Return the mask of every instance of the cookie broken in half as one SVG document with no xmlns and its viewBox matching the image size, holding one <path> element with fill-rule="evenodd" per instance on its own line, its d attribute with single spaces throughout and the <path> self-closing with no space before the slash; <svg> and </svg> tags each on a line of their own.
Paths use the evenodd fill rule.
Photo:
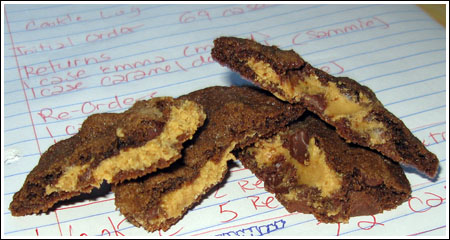
<svg viewBox="0 0 450 240">
<path fill-rule="evenodd" d="M 221 37 L 214 40 L 214 47 L 211 52 L 213 59 L 235 71 L 248 80 L 265 89 L 270 91 L 280 99 L 293 103 L 302 103 L 309 111 L 313 112 L 329 124 L 335 127 L 339 135 L 348 141 L 374 149 L 395 161 L 412 166 L 433 178 L 437 173 L 439 162 L 436 156 L 427 150 L 420 140 L 414 136 L 401 120 L 388 111 L 376 97 L 370 89 L 347 77 L 334 77 L 319 69 L 313 67 L 292 50 L 286 51 L 280 49 L 275 46 L 265 46 L 251 40 L 229 37 Z"/>
<path fill-rule="evenodd" d="M 207 114 L 207 118 L 204 125 L 200 128 L 191 141 L 186 142 L 183 157 L 168 168 L 160 170 L 141 178 L 124 182 L 112 187 L 114 193 L 116 206 L 127 219 L 136 226 L 141 226 L 151 232 L 158 230 L 167 230 L 181 219 L 187 211 L 196 205 L 213 187 L 222 182 L 228 170 L 227 161 L 235 158 L 233 150 L 245 147 L 256 141 L 259 137 L 272 135 L 302 115 L 304 108 L 298 104 L 290 104 L 279 100 L 266 91 L 245 87 L 210 87 L 187 94 L 179 98 L 192 101 L 201 105 Z"/>
<path fill-rule="evenodd" d="M 59 201 L 68 199 L 81 194 L 91 192 L 93 188 L 99 187 L 103 181 L 110 183 L 118 183 L 128 179 L 136 178 L 168 166 L 181 156 L 182 143 L 191 138 L 199 127 L 203 124 L 206 117 L 201 106 L 192 101 L 184 100 L 177 100 L 170 97 L 160 97 L 136 102 L 131 108 L 122 113 L 104 113 L 91 115 L 83 122 L 82 126 L 77 134 L 53 145 L 42 155 L 38 164 L 28 175 L 22 188 L 14 194 L 10 209 L 13 216 L 27 215 L 46 211 Z"/>
<path fill-rule="evenodd" d="M 411 192 L 411 187 L 400 165 L 372 150 L 348 143 L 338 136 L 334 129 L 315 116 L 309 115 L 299 121 L 289 125 L 287 130 L 278 133 L 274 137 L 257 141 L 254 146 L 246 148 L 239 157 L 244 166 L 248 168 L 260 179 L 264 182 L 266 190 L 275 194 L 278 201 L 290 212 L 298 212 L 312 214 L 320 221 L 327 223 L 348 222 L 350 217 L 365 215 L 373 215 L 396 207 L 409 199 Z"/>
</svg>

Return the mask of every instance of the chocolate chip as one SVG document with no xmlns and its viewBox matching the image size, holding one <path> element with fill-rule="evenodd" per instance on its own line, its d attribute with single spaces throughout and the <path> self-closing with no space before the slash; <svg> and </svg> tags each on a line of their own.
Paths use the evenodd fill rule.
<svg viewBox="0 0 450 240">
<path fill-rule="evenodd" d="M 306 160 L 307 161 L 309 157 L 308 150 L 309 137 L 308 133 L 302 130 L 300 130 L 288 135 L 284 143 L 283 142 L 283 147 L 287 148 L 289 151 L 292 157 L 296 159 L 299 163 L 304 164 Z"/>
<path fill-rule="evenodd" d="M 322 112 L 326 109 L 327 105 L 326 101 L 322 93 L 317 95 L 312 95 L 308 96 L 309 98 L 309 103 L 313 109 L 317 110 L 318 111 Z"/>
</svg>

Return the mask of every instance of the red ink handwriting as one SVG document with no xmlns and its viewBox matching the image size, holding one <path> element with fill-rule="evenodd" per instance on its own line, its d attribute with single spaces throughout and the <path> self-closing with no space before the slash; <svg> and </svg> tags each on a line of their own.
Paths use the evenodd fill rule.
<svg viewBox="0 0 450 240">
<path fill-rule="evenodd" d="M 280 205 L 276 205 L 272 204 L 275 199 L 275 198 L 271 196 L 267 197 L 265 201 L 264 201 L 258 196 L 252 196 L 248 197 L 253 199 L 250 199 L 252 204 L 256 211 L 257 210 L 260 208 L 267 208 L 271 209 L 276 208 Z"/>
<path fill-rule="evenodd" d="M 214 63 L 215 62 L 210 55 L 206 57 L 204 56 L 199 56 L 197 59 L 193 60 L 192 65 L 192 67 L 199 67 L 205 64 L 206 64 Z"/>
<path fill-rule="evenodd" d="M 143 70 L 134 70 L 123 73 L 117 73 L 112 75 L 108 75 L 101 78 L 100 81 L 101 86 L 110 86 L 139 80 L 152 76 L 163 73 L 167 73 L 172 71 L 172 66 L 170 63 L 161 66 L 157 66 L 149 68 L 148 67 L 145 71 Z"/>
<path fill-rule="evenodd" d="M 69 225 L 69 236 L 73 236 L 72 233 L 73 228 L 72 225 Z M 87 233 L 82 233 L 78 236 L 88 236 Z M 103 232 L 102 233 L 103 235 Z"/>
<path fill-rule="evenodd" d="M 39 52 L 49 51 L 62 49 L 65 48 L 74 46 L 74 44 L 71 38 L 69 37 L 65 37 L 67 38 L 60 39 L 53 42 L 42 42 L 35 45 L 16 45 L 12 48 L 9 49 L 16 51 L 17 56 L 32 54 Z"/>
<path fill-rule="evenodd" d="M 134 33 L 136 29 L 144 26 L 144 24 L 138 24 L 140 25 L 130 26 L 115 27 L 109 30 L 96 32 L 87 34 L 85 37 L 85 41 L 89 43 L 90 43 L 113 38 L 124 35 Z"/>
<path fill-rule="evenodd" d="M 102 53 L 97 56 L 88 56 L 77 58 L 71 58 L 60 61 L 55 61 L 50 59 L 44 64 L 36 66 L 32 66 L 24 65 L 23 68 L 26 78 L 29 80 L 34 77 L 39 77 L 46 76 L 50 74 L 62 74 L 58 71 L 69 70 L 76 67 L 87 66 L 100 63 L 111 60 L 110 56 L 104 53 Z M 74 76 L 79 75 L 83 70 L 78 70 L 75 75 L 72 71 L 65 74 L 68 77 L 74 78 Z"/>
<path fill-rule="evenodd" d="M 433 208 L 437 207 L 441 205 L 445 199 L 438 195 L 430 192 L 425 192 L 424 194 L 431 196 L 425 200 L 425 204 L 427 207 L 423 209 L 419 210 L 420 207 L 423 207 L 424 203 L 422 199 L 418 197 L 411 197 L 408 201 L 408 205 L 411 210 L 416 213 L 423 213 L 428 211 Z"/>
<path fill-rule="evenodd" d="M 81 16 L 72 16 L 69 14 L 68 14 L 61 16 L 57 16 L 56 18 L 49 21 L 40 21 L 32 20 L 26 23 L 25 28 L 28 31 L 30 31 L 42 29 L 46 29 L 68 24 L 73 22 L 80 21 L 82 20 Z"/>
<path fill-rule="evenodd" d="M 102 10 L 99 12 L 101 20 L 102 19 L 108 19 L 108 18 L 121 16 L 127 14 L 129 14 L 130 19 L 131 18 L 139 16 L 141 14 L 141 10 L 139 7 L 133 6 L 129 8 L 131 9 L 123 8 L 121 8 L 117 10 L 110 11 L 106 11 Z"/>
<path fill-rule="evenodd" d="M 225 194 L 218 196 L 218 193 L 220 188 L 217 188 L 217 189 L 214 194 L 214 197 L 217 198 L 221 198 L 226 196 L 229 194 Z"/>
<path fill-rule="evenodd" d="M 371 215 L 371 216 L 373 220 L 371 221 L 359 221 L 357 224 L 359 228 L 364 230 L 368 230 L 372 229 L 375 225 L 379 225 L 384 226 L 384 224 L 380 223 L 378 223 L 374 215 Z M 364 223 L 365 224 L 370 224 L 370 225 L 366 227 L 363 227 L 360 225 Z"/>
<path fill-rule="evenodd" d="M 74 135 L 78 132 L 81 127 L 81 125 L 80 123 L 77 129 L 75 126 L 71 125 L 67 125 L 65 128 L 65 133 L 70 136 L 73 135 Z"/>
<path fill-rule="evenodd" d="M 250 10 L 250 11 L 263 9 L 264 8 L 268 6 L 269 5 L 263 4 L 250 4 L 246 5 L 246 8 Z"/>
<path fill-rule="evenodd" d="M 258 180 L 254 183 L 249 184 L 254 187 L 247 186 L 249 183 L 249 181 L 245 180 L 240 180 L 237 182 L 243 192 L 245 192 L 258 189 L 264 189 L 263 183 L 264 182 L 258 179 L 256 179 Z"/>
<path fill-rule="evenodd" d="M 47 125 L 46 128 L 46 129 L 49 134 L 49 135 L 53 140 L 55 144 L 56 142 L 56 141 L 53 136 L 53 135 Z"/>
<path fill-rule="evenodd" d="M 112 231 L 111 231 L 106 228 L 101 229 L 100 232 L 103 237 L 104 235 L 111 236 L 126 236 L 121 232 L 119 231 L 120 227 L 120 224 L 124 222 L 126 219 L 126 218 L 122 220 L 116 225 L 115 225 L 110 217 L 107 217 L 108 221 L 112 228 Z M 73 236 L 73 232 L 74 228 L 72 225 L 69 225 L 69 236 Z M 86 233 L 80 233 L 79 236 L 88 236 L 88 234 Z"/>
<path fill-rule="evenodd" d="M 233 220 L 238 217 L 238 215 L 235 211 L 229 210 L 227 210 L 223 209 L 224 206 L 229 203 L 229 201 L 225 203 L 219 205 L 220 210 L 218 211 L 222 214 L 223 213 L 231 213 L 233 216 L 230 218 L 224 221 L 220 221 L 223 222 L 228 222 Z"/>
<path fill-rule="evenodd" d="M 266 40 L 270 38 L 270 35 L 265 34 L 263 33 L 255 32 L 250 34 L 250 39 L 254 41 L 260 42 L 264 42 L 264 44 L 268 46 L 270 45 L 268 41 Z"/>
<path fill-rule="evenodd" d="M 212 44 L 204 44 L 206 45 L 192 46 L 185 46 L 185 48 L 183 50 L 183 55 L 186 57 L 188 57 L 202 53 L 209 53 L 213 46 Z"/>
<path fill-rule="evenodd" d="M 441 142 L 446 141 L 446 131 L 442 131 L 444 132 L 430 132 L 428 138 L 422 140 L 422 143 L 426 146 L 428 146 L 432 144 L 437 144 Z"/>
<path fill-rule="evenodd" d="M 105 74 L 109 74 L 105 76 L 100 79 L 101 86 L 110 86 L 129 82 L 143 79 L 147 77 L 153 76 L 158 74 L 172 72 L 175 67 L 180 68 L 180 64 L 176 61 L 173 63 L 165 62 L 165 58 L 162 56 L 154 56 L 156 57 L 147 58 L 142 60 L 138 60 L 130 63 L 126 63 L 116 64 L 114 66 L 110 66 L 104 65 L 100 66 L 100 70 Z M 186 71 L 184 68 L 180 70 Z M 111 73 L 116 73 L 114 74 L 110 74 Z"/>
<path fill-rule="evenodd" d="M 70 118 L 70 114 L 67 112 L 62 112 L 58 114 L 53 115 L 53 110 L 50 108 L 42 108 L 38 114 L 44 121 L 45 122 L 47 122 L 47 119 L 60 120 L 66 120 Z"/>
<path fill-rule="evenodd" d="M 68 70 L 65 74 L 61 75 L 53 75 L 49 77 L 44 77 L 39 80 L 39 84 L 42 86 L 55 85 L 60 84 L 66 82 L 71 82 L 79 80 L 86 78 L 86 72 L 83 68 L 73 72 Z"/>
<path fill-rule="evenodd" d="M 51 108 L 42 108 L 37 114 L 46 124 L 49 120 L 53 120 L 57 121 L 62 120 L 67 120 L 72 118 L 72 114 L 77 113 L 88 115 L 100 112 L 127 108 L 133 105 L 137 101 L 152 98 L 158 93 L 156 92 L 152 92 L 136 98 L 132 97 L 119 97 L 115 95 L 112 100 L 96 103 L 89 101 L 84 102 L 76 106 L 76 108 L 71 110 L 65 110 L 57 112 Z"/>
<path fill-rule="evenodd" d="M 329 63 L 324 65 L 320 67 L 320 69 L 330 74 L 339 74 L 343 72 L 344 72 L 344 68 L 340 65 L 338 64 L 334 61 L 330 61 Z"/>
<path fill-rule="evenodd" d="M 347 33 L 360 31 L 376 27 L 383 26 L 383 30 L 389 28 L 389 24 L 381 19 L 377 17 L 373 17 L 368 19 L 357 19 L 356 22 L 347 25 L 341 26 L 335 28 L 320 30 L 311 30 L 304 32 L 300 32 L 294 35 L 292 39 L 292 44 L 296 45 L 300 45 L 305 43 L 306 41 L 310 40 L 327 38 L 329 37 Z"/>
<path fill-rule="evenodd" d="M 231 16 L 241 14 L 242 14 L 246 11 L 243 8 L 239 7 L 234 7 L 226 9 L 222 12 L 222 16 L 227 17 L 227 16 Z"/>
<path fill-rule="evenodd" d="M 124 63 L 114 64 L 114 66 L 111 66 L 103 65 L 98 68 L 105 74 L 122 71 L 135 69 L 138 68 L 144 67 L 152 64 L 156 64 L 161 63 L 165 61 L 165 58 L 162 56 L 154 56 L 156 57 L 147 58 L 140 60 L 132 61 L 134 62 Z"/>
<path fill-rule="evenodd" d="M 225 9 L 222 13 L 222 16 L 225 17 L 242 14 L 246 13 L 246 11 L 252 11 L 262 9 L 266 7 L 268 5 L 262 4 L 249 4 L 245 6 L 247 7 L 246 8 L 238 7 L 234 7 Z"/>
<path fill-rule="evenodd" d="M 186 11 L 181 14 L 178 18 L 179 23 L 183 24 L 190 23 L 191 23 L 198 20 L 205 20 L 212 21 L 213 19 L 211 13 L 206 10 L 202 9 L 201 10 L 193 11 Z M 227 8 L 223 10 L 221 16 L 224 17 L 229 17 L 231 16 L 243 14 L 248 12 L 262 9 L 268 6 L 264 4 L 249 4 L 245 6 L 247 7 L 235 7 Z M 218 17 L 220 16 L 215 16 Z"/>
<path fill-rule="evenodd" d="M 31 88 L 32 93 L 34 98 L 46 97 L 51 96 L 58 95 L 64 93 L 71 92 L 83 89 L 83 83 L 81 82 L 77 82 L 75 83 L 54 85 L 50 87 L 42 88 L 36 91 L 35 88 Z"/>
<path fill-rule="evenodd" d="M 112 221 L 110 217 L 108 217 L 108 219 L 110 223 L 113 228 L 115 236 L 125 236 L 124 234 L 119 231 L 117 230 L 119 230 L 119 226 L 118 225 L 116 230 L 116 227 Z M 120 222 L 119 224 L 123 222 L 125 219 L 121 221 Z M 102 230 L 102 234 L 103 236 L 103 232 Z M 111 236 L 110 233 L 109 236 Z M 109 232 L 108 229 L 107 231 Z M 105 228 L 104 230 L 106 230 Z"/>
<path fill-rule="evenodd" d="M 194 67 L 199 67 L 205 64 L 215 63 L 210 54 L 210 49 L 214 46 L 210 44 L 204 44 L 206 45 L 190 46 L 185 46 L 183 50 L 183 56 L 187 57 L 192 58 L 191 66 Z M 184 68 L 181 69 L 185 70 Z"/>
<path fill-rule="evenodd" d="M 211 18 L 209 12 L 205 10 L 200 10 L 196 12 L 187 11 L 181 14 L 179 18 L 179 22 L 182 23 L 189 23 L 194 21 L 198 18 L 202 18 L 207 19 L 211 21 Z"/>
</svg>

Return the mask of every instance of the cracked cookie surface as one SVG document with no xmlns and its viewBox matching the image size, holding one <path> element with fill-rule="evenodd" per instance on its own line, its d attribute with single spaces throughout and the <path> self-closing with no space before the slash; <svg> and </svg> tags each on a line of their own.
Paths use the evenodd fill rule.
<svg viewBox="0 0 450 240">
<path fill-rule="evenodd" d="M 206 117 L 200 105 L 191 101 L 181 100 L 176 100 L 170 97 L 161 97 L 136 102 L 131 108 L 122 113 L 104 113 L 91 115 L 83 122 L 82 126 L 77 134 L 53 145 L 42 155 L 38 164 L 28 175 L 23 186 L 14 196 L 10 206 L 12 215 L 17 216 L 45 212 L 57 202 L 85 193 L 91 192 L 93 188 L 99 188 L 103 181 L 114 184 L 129 179 L 136 178 L 168 166 L 181 156 L 182 143 L 191 138 L 194 134 L 198 127 L 202 125 Z"/>
<path fill-rule="evenodd" d="M 431 177 L 435 177 L 439 166 L 439 162 L 436 156 L 425 148 L 420 140 L 415 137 L 402 121 L 386 109 L 370 89 L 347 77 L 334 77 L 319 69 L 313 67 L 292 50 L 286 51 L 280 49 L 275 46 L 265 46 L 251 40 L 229 37 L 221 37 L 214 40 L 214 47 L 211 52 L 212 57 L 222 65 L 226 66 L 257 85 L 271 92 L 280 99 L 293 103 L 302 103 L 309 110 L 313 112 L 326 122 L 335 127 L 340 136 L 351 142 L 374 149 L 395 161 L 412 166 Z"/>
<path fill-rule="evenodd" d="M 200 104 L 208 115 L 204 125 L 200 128 L 191 141 L 186 142 L 183 157 L 168 168 L 163 169 L 144 177 L 119 184 L 112 188 L 116 196 L 115 201 L 117 207 L 130 222 L 137 226 L 141 226 L 148 231 L 167 230 L 181 219 L 187 211 L 200 202 L 203 196 L 223 180 L 228 170 L 227 161 L 235 158 L 233 150 L 242 148 L 256 141 L 259 137 L 272 135 L 289 123 L 300 117 L 304 110 L 300 104 L 289 104 L 279 100 L 266 91 L 245 87 L 209 87 L 179 97 Z"/>
<path fill-rule="evenodd" d="M 264 181 L 266 190 L 275 194 L 278 201 L 290 212 L 312 213 L 320 221 L 325 223 L 348 222 L 350 217 L 365 215 L 371 215 L 395 208 L 407 200 L 411 193 L 411 187 L 400 165 L 369 149 L 347 143 L 337 135 L 334 129 L 315 116 L 309 115 L 299 121 L 289 125 L 287 130 L 281 132 L 271 138 L 259 140 L 252 146 L 245 149 L 239 157 L 244 166 L 248 168 L 259 178 Z"/>
</svg>

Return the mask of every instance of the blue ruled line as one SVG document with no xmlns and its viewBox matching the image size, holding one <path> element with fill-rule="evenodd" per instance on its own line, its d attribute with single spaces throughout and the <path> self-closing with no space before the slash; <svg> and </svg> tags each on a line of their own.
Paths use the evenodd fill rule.
<svg viewBox="0 0 450 240">
<path fill-rule="evenodd" d="M 401 90 L 402 87 L 407 86 L 418 83 L 423 82 L 431 81 L 435 79 L 445 78 L 445 75 L 435 76 L 436 77 L 427 76 L 427 79 L 422 79 L 415 82 L 411 82 L 404 84 L 399 85 L 384 89 L 377 90 L 378 92 L 382 92 L 394 89 Z M 70 219 L 60 222 L 63 223 L 69 223 L 75 221 L 79 221 L 85 219 L 92 218 L 96 216 L 103 214 L 98 212 L 98 214 L 90 215 L 82 217 Z M 418 112 L 412 114 L 419 114 L 441 109 L 447 106 L 434 106 L 431 108 L 423 110 Z M 217 225 L 211 226 L 200 229 L 196 229 L 187 233 L 183 233 L 183 235 L 203 231 L 206 229 L 212 229 L 215 227 L 222 225 L 221 223 Z M 447 123 L 444 122 L 433 125 L 414 130 L 414 132 L 422 131 L 433 127 L 445 125 Z M 398 102 L 387 103 L 391 105 L 402 101 L 402 102 L 419 98 L 425 96 L 416 96 L 418 97 L 411 96 L 407 96 L 410 98 L 406 99 L 397 101 Z M 13 121 L 12 117 L 20 116 L 29 113 L 28 112 L 24 113 L 17 113 L 4 117 L 9 119 L 7 120 Z M 32 228 L 22 229 L 16 230 L 5 233 L 6 234 L 18 233 L 18 232 L 30 230 L 34 230 L 36 227 L 31 227 Z M 217 206 L 218 203 L 200 207 L 201 205 L 191 211 L 201 210 L 210 207 Z M 142 93 L 149 90 L 148 89 L 144 90 L 139 89 L 138 91 L 133 91 L 133 92 L 121 95 L 122 96 L 127 96 L 138 93 Z M 434 64 L 425 66 L 415 66 L 419 69 L 431 66 L 434 66 L 438 64 L 444 63 L 445 61 L 435 62 Z M 20 172 L 11 174 L 4 178 L 17 176 L 26 174 L 29 172 Z M 74 106 L 82 103 L 74 103 L 72 104 L 67 104 L 63 106 L 58 106 L 53 109 L 60 108 L 71 106 Z M 19 144 L 27 142 L 29 140 L 21 140 L 20 142 L 14 143 L 9 143 L 3 146 L 11 146 L 15 144 Z M 438 29 L 427 28 L 429 29 L 413 30 L 408 32 L 421 31 L 432 31 Z M 21 102 L 16 102 L 8 104 L 3 106 L 9 108 L 16 107 L 11 104 L 17 104 Z M 250 177 L 244 177 L 240 179 L 235 179 L 228 182 L 235 182 L 237 181 L 252 178 Z M 300 222 L 295 224 L 297 226 L 307 222 L 314 221 L 314 218 L 309 220 Z M 40 228 L 50 227 L 48 226 L 53 226 L 57 223 L 42 225 L 43 226 L 36 226 Z M 27 154 L 26 157 L 35 157 L 40 155 L 36 153 L 34 154 Z M 224 74 L 229 74 L 229 72 L 221 72 L 216 75 L 211 77 L 220 76 Z M 122 231 L 128 229 L 132 229 L 136 227 L 130 226 L 119 230 Z M 256 215 L 251 215 L 241 219 L 236 219 L 236 221 L 244 220 L 244 219 L 252 217 Z M 326 49 L 322 48 L 319 52 L 323 53 L 323 52 L 337 47 Z M 427 94 L 427 96 L 443 93 L 442 92 L 438 92 Z M 98 99 L 92 101 L 100 101 L 105 100 L 111 98 L 104 98 Z M 77 117 L 70 120 L 78 120 L 87 116 Z M 236 198 L 231 201 L 236 201 L 240 199 L 244 199 L 246 197 Z M 379 39 L 384 37 L 378 37 L 367 41 L 372 41 L 375 39 Z M 15 83 L 15 80 L 9 80 L 8 83 Z M 102 213 L 104 214 L 116 212 L 117 211 L 108 211 L 110 212 Z M 440 38 L 431 39 L 430 37 L 429 41 L 437 40 Z M 267 194 L 266 192 L 261 192 L 263 193 L 258 193 L 258 195 Z M 341 12 L 347 11 L 354 10 L 352 9 L 346 9 Z M 347 46 L 358 43 L 352 43 L 348 44 L 344 44 Z M 169 86 L 180 86 L 176 83 Z M 12 90 L 16 93 L 22 90 Z M 47 139 L 50 137 L 37 138 L 40 139 Z M 193 79 L 189 79 L 184 83 L 188 83 L 188 82 Z M 32 114 L 40 111 L 31 111 Z M 28 126 L 23 126 L 18 128 L 18 129 L 27 127 Z M 431 186 L 422 187 L 419 189 L 423 189 Z M 411 114 L 403 116 L 408 118 Z M 426 40 L 418 40 L 417 43 L 421 41 L 428 41 Z M 119 109 L 112 111 L 108 112 L 120 111 Z M 9 134 L 15 130 L 9 130 Z M 65 135 L 58 135 L 57 137 L 62 137 Z M 415 21 L 413 20 L 406 20 L 402 22 L 409 21 Z M 52 14 L 50 9 L 48 14 Z M 294 11 L 290 11 L 293 13 L 299 13 Z M 347 56 L 347 58 L 353 57 L 355 56 Z M 408 11 L 411 12 L 420 12 L 418 11 Z M 390 48 L 388 47 L 383 50 L 387 50 Z M 396 74 L 398 73 L 391 73 L 389 75 Z M 268 29 L 265 25 L 264 29 Z M 200 42 L 206 40 L 202 40 L 195 43 Z M 367 81 L 371 79 L 367 79 L 363 81 Z M 16 179 L 8 179 L 13 181 Z M 256 214 L 264 214 L 267 212 Z M 17 68 L 10 68 L 13 69 L 17 70 Z M 302 24 L 295 23 L 295 24 L 300 25 Z M 33 139 L 29 141 L 36 141 Z M 441 162 L 446 160 L 442 159 Z M 275 26 L 269 26 L 273 28 Z M 393 46 L 389 49 L 391 49 L 395 46 Z M 314 52 L 308 54 L 314 54 Z M 435 59 L 436 61 L 441 59 Z M 12 11 L 15 12 L 20 12 L 18 11 Z M 197 80 L 202 80 L 200 79 L 197 78 Z M 164 49 L 169 49 L 168 47 Z M 34 104 L 39 104 L 35 102 Z M 113 231 L 111 229 L 111 234 Z M 43 11 L 46 9 L 42 9 Z M 207 78 L 208 77 L 202 77 Z M 370 6 L 365 6 L 368 7 Z M 273 39 L 275 38 L 270 38 Z M 415 43 L 410 43 L 413 44 Z M 178 45 L 181 46 L 183 45 Z M 160 50 L 162 49 L 157 49 Z M 154 51 L 156 50 L 151 50 Z M 137 55 L 132 55 L 135 56 Z M 178 59 L 180 58 L 175 58 Z M 157 76 L 152 76 L 155 77 Z"/>
</svg>

